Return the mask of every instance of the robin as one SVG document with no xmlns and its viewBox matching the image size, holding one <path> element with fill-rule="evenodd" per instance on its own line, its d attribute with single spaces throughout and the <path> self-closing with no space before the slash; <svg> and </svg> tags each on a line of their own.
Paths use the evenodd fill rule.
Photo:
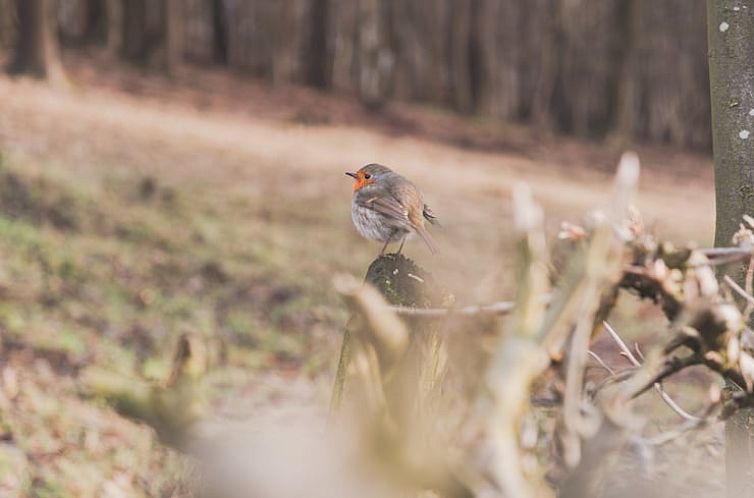
<svg viewBox="0 0 754 498">
<path fill-rule="evenodd" d="M 438 251 L 425 227 L 425 220 L 439 226 L 438 220 L 424 202 L 422 195 L 418 189 L 412 182 L 385 166 L 377 164 L 369 164 L 354 172 L 349 172 L 345 174 L 354 178 L 352 205 L 352 219 L 359 233 L 365 238 L 385 242 L 379 255 L 383 255 L 390 242 L 401 242 L 398 252 L 400 254 L 406 239 L 415 234 L 419 235 L 434 255 Z"/>
</svg>

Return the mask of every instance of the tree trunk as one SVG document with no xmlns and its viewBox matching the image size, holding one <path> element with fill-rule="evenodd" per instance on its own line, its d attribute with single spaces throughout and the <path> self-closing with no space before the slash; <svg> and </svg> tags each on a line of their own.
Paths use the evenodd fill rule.
<svg viewBox="0 0 754 498">
<path fill-rule="evenodd" d="M 389 28 L 385 2 L 378 0 L 358 0 L 357 59 L 358 70 L 357 75 L 357 89 L 361 101 L 368 109 L 379 109 L 388 99 L 395 58 L 393 51 L 389 44 L 387 35 Z"/>
<path fill-rule="evenodd" d="M 0 0 L 0 48 L 4 49 L 12 45 L 13 33 L 15 31 L 13 15 L 15 9 L 11 6 L 12 0 Z"/>
<path fill-rule="evenodd" d="M 619 53 L 618 62 L 615 66 L 617 71 L 613 85 L 613 103 L 614 107 L 613 128 L 613 134 L 621 141 L 634 136 L 638 126 L 639 103 L 638 84 L 639 55 L 635 40 L 640 36 L 639 32 L 641 16 L 639 12 L 642 3 L 631 0 L 622 0 L 618 3 L 617 14 L 617 28 L 618 36 L 616 49 Z"/>
<path fill-rule="evenodd" d="M 519 41 L 527 37 L 521 31 L 522 12 L 529 7 L 519 2 L 511 2 L 507 0 L 480 0 L 479 23 L 478 29 L 480 42 L 482 79 L 480 80 L 478 110 L 484 114 L 507 120 L 520 118 L 522 99 L 525 94 L 521 84 L 522 54 L 526 44 Z"/>
<path fill-rule="evenodd" d="M 120 54 L 123 50 L 123 37 L 124 22 L 123 17 L 124 11 L 123 0 L 106 0 L 107 33 L 106 40 L 107 50 L 112 54 Z"/>
<path fill-rule="evenodd" d="M 212 30 L 212 36 L 213 60 L 225 66 L 228 62 L 228 25 L 225 7 L 223 0 L 211 0 Z"/>
<path fill-rule="evenodd" d="M 86 24 L 85 41 L 88 43 L 102 43 L 106 41 L 107 34 L 106 11 L 107 6 L 105 0 L 88 0 L 86 3 Z"/>
<path fill-rule="evenodd" d="M 46 79 L 56 85 L 64 85 L 66 81 L 65 75 L 61 64 L 56 30 L 53 21 L 53 9 L 56 3 L 51 0 L 17 0 L 16 6 L 18 15 L 19 31 L 19 38 L 15 53 L 9 69 L 10 74 L 27 74 Z"/>
<path fill-rule="evenodd" d="M 525 10 L 526 22 L 522 23 L 527 33 L 541 33 L 542 36 L 532 37 L 532 43 L 528 45 L 524 57 L 524 67 L 527 73 L 523 87 L 527 88 L 527 95 L 524 104 L 523 115 L 535 126 L 543 130 L 547 130 L 553 126 L 551 107 L 557 80 L 560 61 L 558 39 L 560 31 L 556 24 L 557 14 L 557 8 L 552 0 L 530 0 L 531 8 Z"/>
<path fill-rule="evenodd" d="M 716 207 L 715 245 L 728 246 L 744 214 L 754 214 L 754 118 L 754 64 L 750 56 L 754 51 L 754 0 L 744 0 L 738 3 L 738 10 L 730 9 L 723 0 L 707 0 L 707 22 L 713 146 L 715 165 Z M 726 461 L 728 497 L 754 496 L 754 411 L 743 410 L 726 423 Z M 739 270 L 736 275 L 740 281 L 743 273 Z"/>
<path fill-rule="evenodd" d="M 329 85 L 330 63 L 328 40 L 329 18 L 329 0 L 312 0 L 310 16 L 311 18 L 311 28 L 309 40 L 309 46 L 307 55 L 308 61 L 306 78 L 306 82 L 311 85 L 318 88 L 325 88 Z"/>
<path fill-rule="evenodd" d="M 122 37 L 121 46 L 122 54 L 128 59 L 134 61 L 144 61 L 147 56 L 148 47 L 147 32 L 147 10 L 146 0 L 122 0 L 122 24 L 121 33 Z"/>
<path fill-rule="evenodd" d="M 474 77 L 472 62 L 472 41 L 476 36 L 474 26 L 476 20 L 474 0 L 454 0 L 451 5 L 451 10 L 449 28 L 449 57 L 451 101 L 454 108 L 460 112 L 469 113 L 473 111 L 475 104 Z"/>
<path fill-rule="evenodd" d="M 165 60 L 168 73 L 174 74 L 179 69 L 182 64 L 183 56 L 183 31 L 184 29 L 183 0 L 166 0 L 165 11 Z"/>
<path fill-rule="evenodd" d="M 14 57 L 9 70 L 12 74 L 29 73 L 39 77 L 45 77 L 46 66 L 44 46 L 44 19 L 45 0 L 17 0 L 16 5 L 19 27 L 18 41 Z"/>
<path fill-rule="evenodd" d="M 57 27 L 61 42 L 65 46 L 77 47 L 91 43 L 100 43 L 105 41 L 106 29 L 106 21 L 104 13 L 105 7 L 105 0 L 58 0 Z"/>
</svg>

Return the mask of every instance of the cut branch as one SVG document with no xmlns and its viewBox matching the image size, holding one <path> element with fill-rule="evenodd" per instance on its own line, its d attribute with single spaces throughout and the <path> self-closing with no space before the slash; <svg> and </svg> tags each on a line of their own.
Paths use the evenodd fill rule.
<svg viewBox="0 0 754 498">
<path fill-rule="evenodd" d="M 666 392 L 660 382 L 654 382 L 653 385 L 663 401 L 677 414 L 688 421 L 699 421 L 701 418 L 688 413 L 675 402 Z M 617 344 L 626 357 L 634 366 L 639 367 L 641 364 L 619 335 L 609 323 L 605 321 L 603 324 L 607 332 Z"/>
</svg>

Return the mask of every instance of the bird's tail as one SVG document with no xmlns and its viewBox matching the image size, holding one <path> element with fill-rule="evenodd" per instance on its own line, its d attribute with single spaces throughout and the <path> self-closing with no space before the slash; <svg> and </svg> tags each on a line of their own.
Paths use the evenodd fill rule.
<svg viewBox="0 0 754 498">
<path fill-rule="evenodd" d="M 426 204 L 423 206 L 423 210 L 422 214 L 424 218 L 432 224 L 437 226 L 441 226 L 440 222 L 439 221 L 430 208 Z"/>
<path fill-rule="evenodd" d="M 432 238 L 427 230 L 422 226 L 415 226 L 415 231 L 422 239 L 428 247 L 431 253 L 434 255 L 438 254 L 438 250 Z"/>
</svg>

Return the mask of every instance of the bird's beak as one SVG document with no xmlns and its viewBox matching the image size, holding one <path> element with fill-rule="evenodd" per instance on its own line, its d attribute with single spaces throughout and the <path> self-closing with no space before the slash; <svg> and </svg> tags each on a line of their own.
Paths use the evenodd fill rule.
<svg viewBox="0 0 754 498">
<path fill-rule="evenodd" d="M 352 172 L 346 172 L 345 175 L 352 177 L 355 179 L 357 179 L 357 174 Z"/>
</svg>

